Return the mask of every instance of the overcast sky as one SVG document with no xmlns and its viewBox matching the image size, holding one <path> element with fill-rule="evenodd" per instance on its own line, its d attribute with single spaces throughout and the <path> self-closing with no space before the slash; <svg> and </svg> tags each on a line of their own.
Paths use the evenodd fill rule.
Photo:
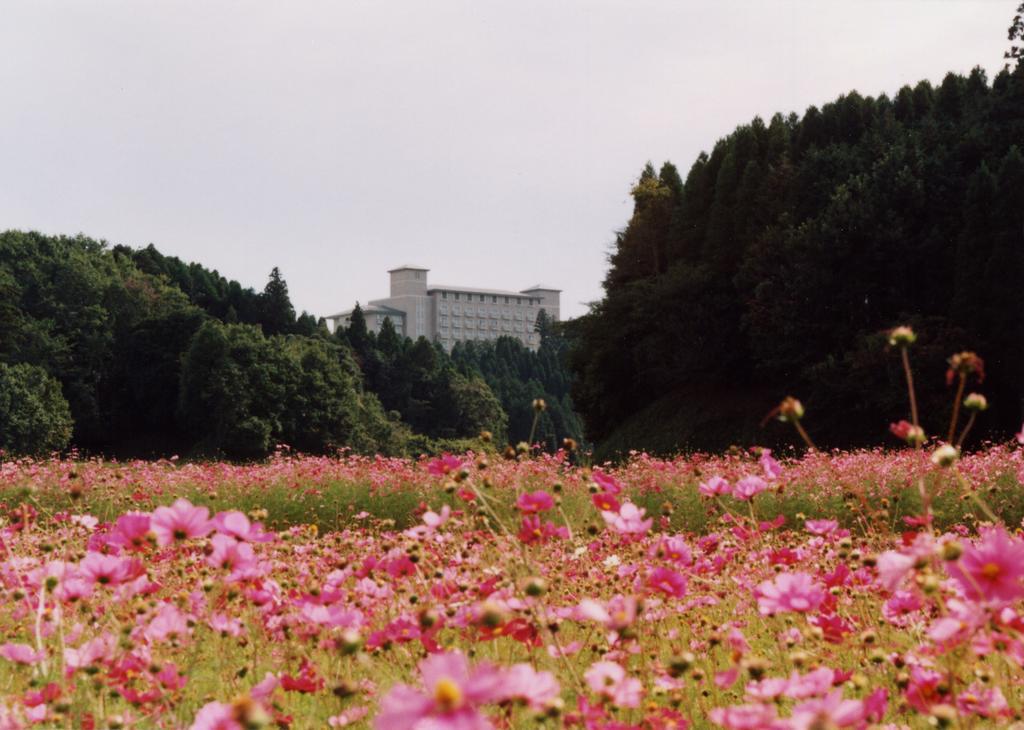
<svg viewBox="0 0 1024 730">
<path fill-rule="evenodd" d="M 631 214 L 629 190 L 645 161 L 672 160 L 685 175 L 697 154 L 755 115 L 804 110 L 853 89 L 870 96 L 980 65 L 992 74 L 1002 67 L 1006 30 L 1018 0 L 761 0 L 754 2 L 659 0 L 355 1 L 194 2 L 2 0 L 0 27 L 0 227 L 86 235 L 136 247 L 153 242 L 162 252 L 202 263 L 251 287 L 262 288 L 273 265 L 281 266 L 296 307 L 323 316 L 388 293 L 387 269 L 406 262 L 429 267 L 431 282 L 518 290 L 539 282 L 563 289 L 563 315 L 581 314 L 584 302 L 599 299 L 609 245 Z"/>
</svg>

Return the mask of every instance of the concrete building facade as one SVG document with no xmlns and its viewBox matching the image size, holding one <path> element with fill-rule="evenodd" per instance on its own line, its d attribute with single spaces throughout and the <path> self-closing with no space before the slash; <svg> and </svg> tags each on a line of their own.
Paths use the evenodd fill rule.
<svg viewBox="0 0 1024 730">
<path fill-rule="evenodd" d="M 501 336 L 514 337 L 533 350 L 539 346 L 539 336 L 534 330 L 537 315 L 543 309 L 550 318 L 557 320 L 560 315 L 560 290 L 540 285 L 517 291 L 428 284 L 428 268 L 408 265 L 390 270 L 390 297 L 372 300 L 362 307 L 369 331 L 379 332 L 385 319 L 390 319 L 397 332 L 414 339 L 422 336 L 440 342 L 448 351 L 458 341 L 494 340 Z M 332 330 L 348 326 L 353 309 L 326 317 Z"/>
</svg>

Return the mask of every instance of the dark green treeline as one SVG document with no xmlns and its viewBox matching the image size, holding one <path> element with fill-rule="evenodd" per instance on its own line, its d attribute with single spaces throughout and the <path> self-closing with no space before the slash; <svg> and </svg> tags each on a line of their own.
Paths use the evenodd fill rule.
<svg viewBox="0 0 1024 730">
<path fill-rule="evenodd" d="M 758 425 L 762 416 L 789 392 L 801 398 L 808 408 L 806 426 L 825 446 L 879 444 L 890 421 L 908 416 L 898 354 L 887 351 L 885 331 L 896 324 L 912 324 L 921 336 L 914 352 L 927 432 L 940 434 L 949 418 L 951 394 L 944 383 L 945 359 L 956 350 L 976 350 L 987 362 L 988 377 L 978 389 L 988 396 L 993 408 L 980 418 L 975 438 L 1006 435 L 1021 425 L 1024 385 L 1024 66 L 988 81 L 980 68 L 965 76 L 949 74 L 937 88 L 925 82 L 876 99 L 851 92 L 818 109 L 744 124 L 699 157 L 683 180 L 671 164 L 644 168 L 633 190 L 634 214 L 613 245 L 603 299 L 573 325 L 574 400 L 602 457 L 639 447 L 665 451 L 681 448 L 720 449 L 734 443 L 788 441 L 789 431 Z"/>
<path fill-rule="evenodd" d="M 45 453 L 72 445 L 87 452 L 122 456 L 195 455 L 247 459 L 264 457 L 282 444 L 307 453 L 329 453 L 343 447 L 369 453 L 409 454 L 464 446 L 482 430 L 491 430 L 497 439 L 520 436 L 505 411 L 518 412 L 514 394 L 495 395 L 478 366 L 458 365 L 436 344 L 397 337 L 393 329 L 377 337 L 357 328 L 330 335 L 324 323 L 304 312 L 296 316 L 284 279 L 276 267 L 262 292 L 247 288 L 197 264 L 162 255 L 154 248 L 111 247 L 86 237 L 47 236 L 32 232 L 0 232 L 0 450 L 17 454 Z M 578 437 L 578 431 L 555 434 Z"/>
</svg>

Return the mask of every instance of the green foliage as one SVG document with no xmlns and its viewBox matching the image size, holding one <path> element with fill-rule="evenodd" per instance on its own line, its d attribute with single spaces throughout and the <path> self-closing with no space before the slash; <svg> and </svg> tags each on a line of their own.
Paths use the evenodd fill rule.
<svg viewBox="0 0 1024 730">
<path fill-rule="evenodd" d="M 283 443 L 305 453 L 324 453 L 348 446 L 364 452 L 390 449 L 389 426 L 379 406 L 374 406 L 371 396 L 360 392 L 355 368 L 345 350 L 320 338 L 265 336 L 252 325 L 225 325 L 209 320 L 197 331 L 185 355 L 181 379 L 179 411 L 184 422 L 200 440 L 199 447 L 202 452 L 243 459 L 261 458 Z"/>
<path fill-rule="evenodd" d="M 262 328 L 266 335 L 287 334 L 295 330 L 296 324 L 296 317 L 294 308 L 289 297 L 287 285 L 278 268 L 274 267 L 270 274 L 269 280 L 259 299 Z"/>
<path fill-rule="evenodd" d="M 1017 291 L 1024 274 L 1024 167 L 1020 144 L 1024 137 L 1024 67 L 1001 73 L 990 86 L 980 68 L 965 76 L 949 74 L 937 89 L 925 82 L 901 90 L 894 99 L 848 94 L 819 109 L 811 107 L 802 118 L 777 115 L 766 125 L 759 119 L 742 126 L 698 158 L 682 184 L 673 166 L 645 166 L 633 191 L 634 215 L 616 240 L 603 298 L 569 328 L 572 368 L 578 379 L 572 395 L 602 456 L 629 448 L 722 449 L 740 436 L 719 428 L 723 415 L 741 424 L 764 414 L 786 393 L 799 394 L 808 408 L 807 426 L 821 444 L 844 447 L 876 443 L 884 424 L 907 416 L 898 363 L 880 334 L 896 324 L 912 324 L 922 337 L 914 351 L 926 430 L 933 434 L 948 417 L 950 397 L 942 378 L 946 356 L 963 349 L 977 350 L 990 364 L 984 388 L 994 406 L 977 425 L 972 437 L 1003 436 L 1019 427 L 1024 396 L 1024 324 Z M 789 433 L 755 430 L 754 439 L 769 444 Z"/>
<path fill-rule="evenodd" d="M 395 454 L 449 445 L 438 440 L 474 438 L 484 429 L 503 439 L 509 422 L 500 401 L 478 373 L 460 371 L 442 349 L 422 339 L 415 343 L 399 336 L 388 320 L 378 338 L 369 331 L 358 307 L 349 330 L 330 336 L 325 323 L 304 312 L 297 319 L 279 270 L 273 270 L 265 290 L 259 294 L 198 265 L 161 255 L 153 245 L 137 250 L 93 240 L 8 231 L 0 234 L 0 364 L 33 364 L 55 378 L 67 399 L 74 424 L 72 443 L 89 451 L 135 456 L 218 453 L 241 459 L 260 458 L 282 443 L 304 452 L 323 453 L 340 448 Z M 412 441 L 414 431 L 423 437 L 422 443 Z"/>
<path fill-rule="evenodd" d="M 1008 39 L 1011 43 L 1010 48 L 1005 52 L 1005 57 L 1008 61 L 1007 69 L 1009 67 L 1009 62 L 1013 60 L 1017 61 L 1018 67 L 1024 63 L 1024 46 L 1018 45 L 1018 42 L 1024 41 L 1024 2 L 1020 2 L 1022 3 L 1017 7 L 1015 15 L 1008 30 Z"/>
<path fill-rule="evenodd" d="M 455 344 L 451 358 L 461 372 L 480 375 L 496 396 L 508 417 L 508 436 L 512 443 L 527 441 L 534 426 L 534 400 L 540 398 L 546 402 L 548 408 L 539 416 L 533 442 L 542 443 L 549 451 L 558 448 L 564 438 L 582 439 L 582 427 L 569 394 L 571 376 L 568 371 L 565 357 L 568 345 L 564 337 L 559 333 L 557 324 L 551 321 L 542 310 L 537 320 L 537 331 L 543 336 L 538 351 L 532 351 L 515 338 L 501 337 L 494 341 L 474 341 Z"/>
<path fill-rule="evenodd" d="M 23 364 L 10 366 L 0 362 L 0 451 L 18 455 L 40 455 L 64 449 L 69 444 L 72 428 L 72 421 L 69 407 L 61 392 L 60 384 L 43 369 L 35 365 Z"/>
</svg>

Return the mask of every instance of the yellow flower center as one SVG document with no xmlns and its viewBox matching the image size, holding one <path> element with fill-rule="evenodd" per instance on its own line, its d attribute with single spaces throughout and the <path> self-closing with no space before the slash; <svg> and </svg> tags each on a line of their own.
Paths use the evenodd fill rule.
<svg viewBox="0 0 1024 730">
<path fill-rule="evenodd" d="M 456 682 L 449 678 L 443 677 L 435 684 L 435 699 L 439 707 L 443 710 L 451 710 L 457 708 L 462 702 L 463 698 L 463 694 Z"/>
<path fill-rule="evenodd" d="M 984 565 L 981 570 L 982 576 L 989 580 L 994 580 L 1001 574 L 1001 567 L 997 563 L 989 562 Z"/>
</svg>

